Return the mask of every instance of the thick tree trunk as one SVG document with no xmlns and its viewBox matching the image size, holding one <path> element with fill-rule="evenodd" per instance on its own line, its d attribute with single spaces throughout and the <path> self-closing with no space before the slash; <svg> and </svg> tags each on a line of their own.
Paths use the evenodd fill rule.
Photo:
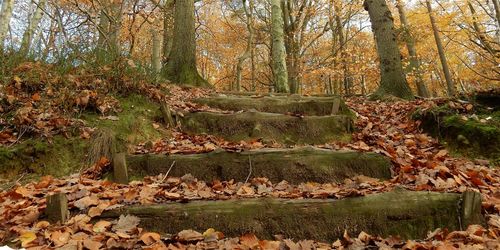
<svg viewBox="0 0 500 250">
<path fill-rule="evenodd" d="M 28 25 L 28 26 L 23 35 L 22 41 L 20 49 L 20 53 L 24 56 L 27 56 L 31 48 L 32 40 L 33 40 L 33 36 L 39 24 L 43 14 L 43 9 L 45 6 L 46 0 L 41 0 L 35 5 L 37 6 Z"/>
<path fill-rule="evenodd" d="M 197 69 L 196 62 L 196 51 L 195 28 L 195 15 L 194 0 L 185 0 L 183 1 L 176 1 L 174 15 L 174 27 L 172 48 L 166 68 L 165 74 L 168 79 L 175 83 L 190 85 L 201 87 L 207 87 L 211 85 L 204 79 L 200 75 Z"/>
<path fill-rule="evenodd" d="M 11 18 L 14 5 L 14 0 L 4 0 L 0 11 L 0 52 L 2 52 L 4 47 L 4 41 L 7 36 L 10 20 Z"/>
<path fill-rule="evenodd" d="M 439 56 L 441 62 L 444 75 L 446 80 L 448 97 L 449 96 L 454 96 L 456 92 L 451 73 L 448 66 L 447 61 L 442 43 L 438 29 L 436 23 L 433 13 L 431 4 L 430 0 L 426 0 L 426 3 L 429 15 L 430 20 L 432 27 L 435 40 Z"/>
<path fill-rule="evenodd" d="M 284 42 L 284 28 L 283 15 L 280 3 L 280 0 L 271 0 L 271 25 L 272 47 L 272 65 L 274 77 L 274 81 L 275 91 L 281 93 L 287 93 L 290 91 L 288 83 L 288 73 L 286 63 L 286 54 Z"/>
<path fill-rule="evenodd" d="M 392 14 L 391 13 L 387 5 L 385 0 L 364 0 L 364 8 L 368 11 L 377 46 L 377 51 L 380 62 L 381 84 L 375 95 L 376 96 L 382 96 L 387 94 L 406 99 L 413 99 L 413 94 L 406 80 L 402 65 L 400 52 L 397 43 Z"/>
<path fill-rule="evenodd" d="M 246 23 L 248 34 L 247 42 L 245 51 L 244 52 L 238 59 L 238 61 L 236 69 L 236 89 L 237 91 L 241 91 L 242 72 L 243 68 L 243 64 L 246 60 L 252 56 L 252 50 L 254 37 L 253 20 L 253 13 L 254 5 L 253 0 L 249 0 L 249 6 L 247 9 L 246 4 L 246 0 L 243 0 L 243 7 L 246 17 Z"/>
<path fill-rule="evenodd" d="M 407 30 L 406 45 L 409 54 L 410 60 L 409 71 L 415 73 L 415 81 L 417 89 L 418 95 L 424 97 L 429 97 L 429 93 L 423 79 L 423 73 L 421 69 L 421 62 L 417 55 L 415 43 L 415 40 L 409 31 L 410 27 L 407 20 L 404 4 L 401 0 L 397 0 L 397 4 L 396 6 L 398 10 L 401 22 L 403 28 Z"/>
<path fill-rule="evenodd" d="M 122 1 L 118 1 L 114 0 L 116 1 L 112 1 L 110 8 L 110 15 L 113 17 L 110 19 L 109 42 L 109 52 L 113 60 L 120 56 L 121 52 L 120 39 L 120 33 L 122 21 Z"/>
<path fill-rule="evenodd" d="M 102 2 L 100 15 L 99 22 L 98 26 L 99 36 L 96 49 L 98 61 L 102 63 L 106 63 L 114 61 L 121 54 L 120 37 L 120 32 L 122 20 L 122 6 L 123 6 L 121 1 L 113 1 L 107 0 Z"/>
</svg>

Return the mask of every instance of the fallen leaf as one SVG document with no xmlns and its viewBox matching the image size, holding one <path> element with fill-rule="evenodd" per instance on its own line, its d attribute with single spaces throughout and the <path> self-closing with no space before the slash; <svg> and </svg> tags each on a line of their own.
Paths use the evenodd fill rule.
<svg viewBox="0 0 500 250">
<path fill-rule="evenodd" d="M 22 233 L 21 234 L 18 238 L 21 242 L 21 246 L 24 247 L 30 246 L 28 245 L 37 238 L 35 233 L 30 231 L 27 231 Z"/>
<path fill-rule="evenodd" d="M 92 230 L 97 233 L 101 233 L 106 231 L 108 227 L 112 226 L 111 225 L 111 222 L 102 220 L 94 224 L 94 225 Z"/>
<path fill-rule="evenodd" d="M 149 232 L 145 233 L 140 237 L 140 239 L 144 244 L 149 245 L 150 245 L 157 242 L 161 240 L 161 236 L 157 233 Z"/>
<path fill-rule="evenodd" d="M 177 234 L 177 237 L 179 241 L 189 242 L 194 241 L 199 241 L 204 239 L 204 236 L 200 233 L 196 231 L 192 230 L 183 230 Z"/>
</svg>

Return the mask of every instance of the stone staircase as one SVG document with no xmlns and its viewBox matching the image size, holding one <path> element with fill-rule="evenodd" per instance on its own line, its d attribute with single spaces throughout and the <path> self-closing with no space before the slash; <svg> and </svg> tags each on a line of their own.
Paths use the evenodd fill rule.
<svg viewBox="0 0 500 250">
<path fill-rule="evenodd" d="M 183 131 L 194 134 L 203 133 L 218 135 L 230 141 L 261 139 L 295 146 L 291 148 L 250 150 L 242 152 L 228 152 L 221 150 L 203 154 L 181 155 L 117 155 L 113 161 L 116 181 L 125 182 L 146 176 L 168 173 L 168 177 L 180 177 L 189 174 L 208 183 L 217 180 L 231 180 L 245 182 L 250 178 L 265 177 L 274 183 L 285 181 L 294 184 L 311 182 L 326 183 L 340 183 L 345 179 L 361 175 L 382 180 L 391 179 L 391 162 L 383 156 L 373 153 L 327 150 L 311 146 L 349 137 L 353 127 L 353 115 L 339 97 L 261 96 L 239 95 L 220 95 L 194 100 L 198 103 L 225 110 L 236 111 L 228 114 L 221 113 L 201 112 L 185 114 L 181 121 Z M 481 199 L 479 193 L 469 192 L 462 194 L 423 192 L 414 192 L 396 189 L 390 192 L 340 200 L 326 199 L 299 199 L 257 198 L 204 201 L 137 206 L 128 206 L 105 212 L 100 218 L 116 218 L 123 214 L 132 214 L 141 218 L 141 227 L 165 234 L 173 234 L 185 229 L 192 229 L 202 232 L 211 227 L 223 232 L 228 236 L 238 236 L 248 232 L 254 233 L 261 239 L 272 239 L 276 235 L 297 240 L 308 239 L 330 242 L 342 237 L 345 229 L 351 235 L 358 235 L 361 231 L 380 236 L 398 235 L 407 239 L 420 239 L 436 228 L 446 228 L 450 230 L 460 230 L 470 224 L 481 224 L 484 219 L 481 214 Z"/>
</svg>

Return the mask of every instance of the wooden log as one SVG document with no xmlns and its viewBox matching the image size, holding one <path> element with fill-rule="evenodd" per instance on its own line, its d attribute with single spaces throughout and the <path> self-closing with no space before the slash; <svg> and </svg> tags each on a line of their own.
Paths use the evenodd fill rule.
<svg viewBox="0 0 500 250">
<path fill-rule="evenodd" d="M 196 113 L 188 113 L 182 119 L 182 130 L 188 133 L 196 134 L 205 133 L 219 136 L 231 141 L 262 139 L 269 142 L 276 142 L 291 145 L 316 144 L 321 144 L 333 141 L 348 140 L 353 126 L 353 121 L 351 117 L 343 115 L 321 116 L 310 116 L 300 117 L 278 114 L 258 112 L 247 112 L 230 114 L 226 114 L 206 112 L 200 112 Z M 257 127 L 260 133 L 255 133 Z M 331 104 L 328 109 L 331 111 Z"/>
<path fill-rule="evenodd" d="M 195 99 L 194 102 L 225 110 L 239 111 L 242 110 L 247 111 L 253 109 L 261 112 L 276 113 L 282 114 L 291 113 L 316 116 L 344 114 L 349 115 L 350 111 L 340 97 L 302 97 L 298 96 L 260 97 L 247 97 L 241 96 L 237 97 L 231 96 L 223 96 L 221 97 L 212 97 Z"/>
<path fill-rule="evenodd" d="M 69 218 L 68 200 L 66 194 L 62 193 L 59 193 L 47 196 L 47 204 L 45 212 L 49 222 L 53 223 L 57 223 L 64 224 Z"/>
<path fill-rule="evenodd" d="M 309 147 L 290 149 L 263 149 L 240 152 L 228 152 L 221 150 L 203 154 L 177 155 L 132 155 L 127 157 L 127 163 L 131 179 L 141 179 L 145 176 L 152 176 L 165 173 L 170 169 L 169 176 L 175 176 L 180 177 L 189 173 L 202 180 L 209 182 L 216 180 L 226 180 L 245 181 L 249 173 L 250 165 L 252 169 L 250 178 L 259 177 L 266 177 L 274 183 L 284 180 L 294 184 L 309 182 L 325 183 L 330 182 L 341 182 L 345 179 L 360 175 L 383 179 L 391 179 L 391 162 L 384 156 L 373 153 L 363 153 L 351 151 L 337 151 Z M 175 162 L 174 168 L 169 167 Z"/>
<path fill-rule="evenodd" d="M 112 165 L 113 163 L 113 180 L 117 183 L 124 184 L 129 184 L 128 171 L 126 157 L 126 153 L 118 153 L 113 156 Z"/>
<path fill-rule="evenodd" d="M 102 216 L 106 218 L 116 218 L 123 214 L 129 214 L 137 216 L 141 219 L 141 227 L 150 230 L 162 233 L 175 233 L 188 228 L 202 232 L 210 227 L 223 231 L 227 237 L 234 237 L 249 232 L 254 233 L 261 239 L 273 239 L 273 235 L 280 234 L 287 238 L 292 238 L 296 240 L 307 239 L 330 242 L 342 237 L 345 229 L 351 235 L 356 236 L 362 231 L 371 234 L 387 237 L 391 235 L 401 237 L 405 239 L 424 239 L 428 232 L 438 228 L 446 228 L 451 231 L 466 227 L 472 223 L 484 223 L 481 212 L 474 210 L 472 216 L 473 220 L 464 220 L 460 212 L 460 206 L 461 194 L 424 192 L 394 191 L 365 197 L 349 198 L 341 200 L 326 200 L 298 199 L 294 200 L 274 199 L 258 199 L 215 201 L 196 201 L 185 204 L 173 203 L 158 205 L 125 207 L 105 212 Z M 474 207 L 480 206 L 480 200 L 474 200 Z M 460 224 L 465 222 L 469 224 Z"/>
</svg>

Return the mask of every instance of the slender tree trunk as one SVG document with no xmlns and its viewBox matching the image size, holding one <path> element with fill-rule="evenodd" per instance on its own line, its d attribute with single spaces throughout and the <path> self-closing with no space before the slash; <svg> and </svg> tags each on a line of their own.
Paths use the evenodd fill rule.
<svg viewBox="0 0 500 250">
<path fill-rule="evenodd" d="M 255 46 L 252 46 L 251 53 L 251 91 L 256 91 L 256 73 L 255 56 Z"/>
<path fill-rule="evenodd" d="M 333 5 L 335 14 L 335 20 L 337 27 L 338 36 L 339 44 L 339 51 L 341 54 L 341 58 L 343 78 L 343 82 L 345 93 L 345 95 L 350 95 L 351 84 L 352 85 L 348 62 L 348 56 L 345 49 L 346 45 L 346 39 L 344 35 L 345 32 L 344 29 L 340 14 L 341 7 L 339 1 L 334 1 Z"/>
<path fill-rule="evenodd" d="M 456 91 L 455 92 L 455 87 L 453 81 L 447 62 L 447 61 L 442 43 L 438 29 L 436 23 L 433 13 L 433 12 L 430 0 L 426 0 L 426 3 L 430 19 L 437 48 L 443 71 L 446 81 L 447 86 L 447 90 L 448 96 L 454 96 Z"/>
<path fill-rule="evenodd" d="M 0 14 L 0 52 L 3 52 L 4 48 L 5 39 L 6 39 L 8 33 L 10 21 L 11 18 L 14 5 L 14 0 L 4 0 L 1 7 Z"/>
<path fill-rule="evenodd" d="M 288 75 L 286 63 L 286 54 L 284 42 L 284 29 L 283 14 L 281 8 L 280 0 L 271 0 L 271 25 L 272 47 L 272 64 L 274 77 L 274 81 L 275 91 L 279 93 L 288 93 L 290 89 L 288 83 Z"/>
<path fill-rule="evenodd" d="M 495 15 L 498 27 L 497 25 L 497 27 L 500 31 L 500 5 L 499 0 L 492 0 L 494 7 L 495 11 Z"/>
<path fill-rule="evenodd" d="M 163 43 L 162 52 L 163 56 L 162 60 L 163 66 L 164 68 L 168 63 L 168 59 L 172 48 L 173 40 L 173 30 L 175 2 L 175 0 L 167 0 L 163 8 Z"/>
<path fill-rule="evenodd" d="M 380 63 L 381 83 L 374 97 L 379 97 L 387 94 L 406 99 L 412 99 L 414 98 L 411 90 L 406 80 L 402 65 L 401 56 L 397 42 L 392 15 L 387 5 L 385 0 L 364 0 L 364 6 L 369 14 L 373 32 L 375 37 L 377 47 L 377 51 Z"/>
<path fill-rule="evenodd" d="M 165 74 L 168 79 L 175 83 L 204 87 L 211 86 L 208 82 L 201 77 L 197 69 L 196 62 L 196 51 L 195 28 L 195 15 L 194 0 L 184 0 L 182 1 L 176 1 L 174 15 L 174 27 L 172 48 L 167 65 Z"/>
<path fill-rule="evenodd" d="M 28 25 L 28 26 L 23 35 L 22 41 L 20 49 L 20 53 L 24 56 L 27 56 L 31 48 L 31 45 L 33 40 L 33 36 L 39 24 L 43 14 L 43 9 L 45 6 L 46 0 L 41 0 L 35 5 L 37 6 Z"/>
<path fill-rule="evenodd" d="M 412 35 L 410 31 L 410 27 L 406 16 L 404 4 L 401 0 L 397 0 L 396 6 L 398 10 L 402 26 L 406 31 L 407 37 L 405 37 L 406 45 L 410 59 L 409 71 L 415 73 L 415 81 L 418 95 L 424 97 L 429 97 L 429 93 L 423 79 L 423 73 L 421 69 L 421 62 L 417 55 L 415 43 L 415 40 Z"/>
<path fill-rule="evenodd" d="M 361 92 L 363 96 L 366 96 L 367 91 L 366 89 L 366 85 L 365 76 L 364 73 L 361 77 Z"/>
<path fill-rule="evenodd" d="M 121 27 L 122 21 L 122 12 L 123 2 L 119 0 L 113 0 L 111 4 L 110 13 L 112 17 L 110 20 L 109 45 L 109 52 L 113 61 L 121 55 L 120 34 Z"/>
<path fill-rule="evenodd" d="M 101 6 L 98 28 L 99 34 L 99 35 L 96 48 L 97 58 L 100 63 L 104 63 L 106 59 L 106 53 L 108 45 L 109 36 L 109 31 L 110 21 L 106 12 L 106 8 L 105 5 Z M 105 4 L 105 1 L 103 1 L 103 4 Z"/>
<path fill-rule="evenodd" d="M 158 80 L 159 74 L 160 74 L 162 65 L 161 64 L 161 39 L 160 34 L 159 34 L 154 30 L 152 30 L 153 45 L 152 48 L 152 68 L 155 78 L 155 80 Z"/>
<path fill-rule="evenodd" d="M 479 41 L 482 46 L 479 46 L 482 48 L 487 52 L 493 56 L 495 59 L 496 57 L 496 53 L 497 55 L 500 51 L 496 50 L 493 47 L 490 42 L 489 39 L 480 24 L 478 23 L 476 11 L 474 7 L 470 1 L 467 1 L 468 6 L 471 13 L 472 19 L 472 23 L 475 34 Z"/>
<path fill-rule="evenodd" d="M 254 37 L 253 20 L 253 6 L 254 8 L 253 0 L 249 0 L 249 6 L 247 9 L 246 4 L 246 0 L 243 0 L 243 7 L 246 17 L 246 23 L 248 34 L 247 43 L 246 48 L 244 52 L 238 59 L 238 61 L 236 71 L 236 89 L 237 91 L 241 91 L 242 72 L 243 68 L 243 64 L 247 59 L 251 57 L 252 48 L 253 44 Z"/>
</svg>

